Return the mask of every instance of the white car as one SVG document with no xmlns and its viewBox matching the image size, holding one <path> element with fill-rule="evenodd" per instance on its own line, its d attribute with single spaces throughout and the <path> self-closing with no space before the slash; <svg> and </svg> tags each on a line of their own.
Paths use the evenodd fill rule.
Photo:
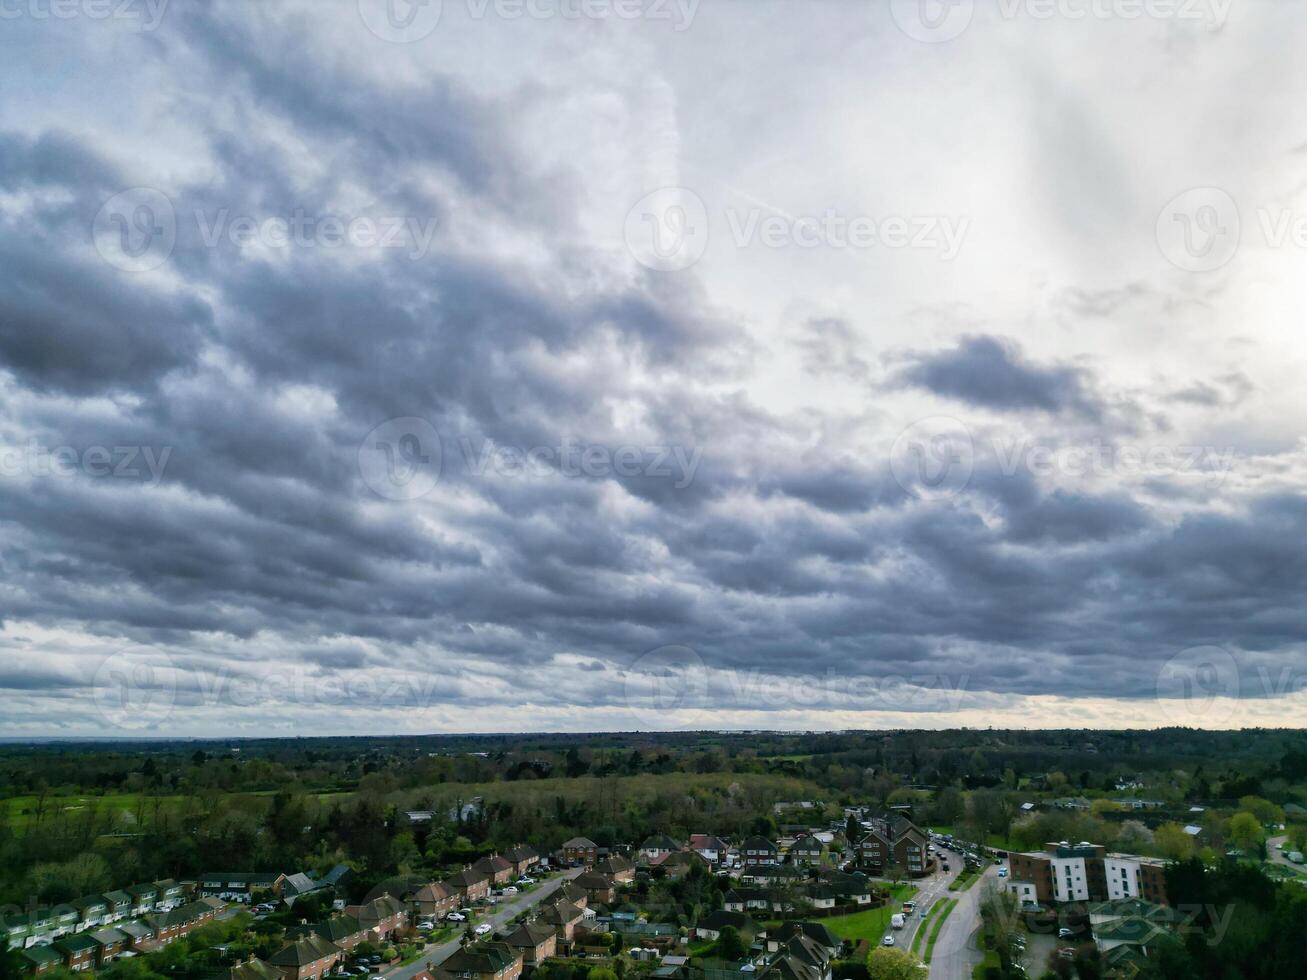
<svg viewBox="0 0 1307 980">
<path fill-rule="evenodd" d="M 417 923 L 417 927 L 419 930 L 428 931 L 435 929 L 435 923 L 430 920 L 422 920 Z"/>
<path fill-rule="evenodd" d="M 1059 929 L 1058 934 L 1058 939 L 1064 939 L 1073 936 L 1073 930 L 1064 927 Z"/>
<path fill-rule="evenodd" d="M 997 873 L 998 877 L 1002 878 L 1006 878 L 1008 875 L 1008 868 L 1000 868 Z"/>
<path fill-rule="evenodd" d="M 450 912 L 447 917 L 448 921 L 461 922 L 466 921 L 466 917 L 462 914 L 458 912 Z"/>
<path fill-rule="evenodd" d="M 882 945 L 887 947 L 891 947 L 895 945 L 895 938 L 891 935 L 885 935 L 882 941 Z"/>
<path fill-rule="evenodd" d="M 508 886 L 503 889 L 502 894 L 506 897 L 513 896 L 518 894 L 518 889 L 513 886 Z"/>
<path fill-rule="evenodd" d="M 483 923 L 475 928 L 475 935 L 486 935 L 492 931 L 492 926 L 488 923 Z"/>
<path fill-rule="evenodd" d="M 523 875 L 516 881 L 520 885 L 528 885 L 536 883 L 535 879 L 528 876 Z"/>
</svg>

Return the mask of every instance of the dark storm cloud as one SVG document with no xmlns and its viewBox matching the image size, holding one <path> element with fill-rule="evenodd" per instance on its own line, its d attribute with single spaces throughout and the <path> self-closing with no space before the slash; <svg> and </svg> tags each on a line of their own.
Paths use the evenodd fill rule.
<svg viewBox="0 0 1307 980">
<path fill-rule="evenodd" d="M 1069 414 L 1092 420 L 1101 419 L 1105 406 L 1090 388 L 1087 374 L 1082 369 L 1061 365 L 1042 365 L 1024 358 L 1012 343 L 989 336 L 966 336 L 954 348 L 935 351 L 915 351 L 903 355 L 904 364 L 897 369 L 893 381 L 898 385 L 916 387 L 975 406 L 1003 411 L 1037 411 Z"/>
<path fill-rule="evenodd" d="M 198 704 L 205 690 L 188 669 L 254 676 L 265 661 L 287 661 L 310 675 L 368 675 L 384 668 L 450 681 L 437 692 L 449 704 L 502 704 L 512 698 L 602 708 L 622 699 L 619 671 L 652 647 L 686 643 L 711 667 L 788 677 L 937 670 L 982 691 L 1132 695 L 1150 687 L 1158 665 L 1182 647 L 1207 642 L 1274 651 L 1301 638 L 1307 566 L 1294 548 L 1307 528 L 1307 507 L 1291 494 L 1233 502 L 1219 514 L 1203 512 L 1191 489 L 1162 475 L 1140 493 L 1081 480 L 1065 487 L 978 450 L 972 477 L 955 496 L 917 498 L 898 484 L 883 440 L 834 438 L 810 415 L 786 416 L 743 390 L 755 345 L 689 274 L 613 274 L 573 236 L 579 177 L 537 170 L 513 125 L 514 98 L 488 98 L 439 75 L 389 88 L 215 7 L 180 10 L 177 29 L 147 41 L 186 97 L 217 103 L 199 125 L 203 163 L 165 187 L 179 216 L 178 244 L 157 278 L 121 274 L 98 259 L 87 234 L 98 207 L 116 191 L 155 179 L 122 167 L 106 141 L 57 133 L 0 136 L 0 187 L 28 201 L 0 226 L 0 437 L 54 447 L 124 446 L 171 452 L 159 482 L 27 472 L 24 463 L 0 473 L 0 576 L 4 622 L 69 633 L 162 646 L 183 671 L 178 700 Z M 1052 446 L 1109 415 L 1098 380 L 1079 367 L 1034 361 L 995 337 L 970 336 L 945 349 L 910 351 L 895 365 L 892 384 L 1027 419 Z M 202 240 L 193 215 L 335 213 L 353 196 L 376 211 L 436 219 L 436 237 L 425 259 L 294 247 L 271 255 Z M 388 501 L 364 484 L 356 455 L 363 436 L 387 418 L 427 418 L 441 434 L 444 467 L 438 485 L 415 502 Z M 462 446 L 557 447 L 569 441 L 614 452 L 622 446 L 697 453 L 693 477 L 682 483 L 655 473 L 570 475 L 559 462 L 530 475 L 471 468 Z M 849 321 L 810 319 L 798 345 L 810 371 L 870 382 L 871 366 Z M 464 246 L 468 226 L 491 218 L 524 232 L 546 263 Z M 78 672 L 10 663 L 0 686 L 51 696 L 85 684 Z M 579 672 L 609 686 L 533 683 L 560 656 L 578 657 Z M 508 694 L 487 688 L 486 670 L 508 677 Z M 1214 405 L 1203 390 L 1175 396 L 1191 405 Z M 1098 316 L 1118 301 L 1083 299 Z M 1165 511 L 1189 495 L 1194 513 Z"/>
</svg>

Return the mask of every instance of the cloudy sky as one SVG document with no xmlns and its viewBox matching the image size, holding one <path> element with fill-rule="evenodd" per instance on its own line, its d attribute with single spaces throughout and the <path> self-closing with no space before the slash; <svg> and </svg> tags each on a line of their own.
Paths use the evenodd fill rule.
<svg viewBox="0 0 1307 980">
<path fill-rule="evenodd" d="M 754 0 L 480 0 L 184 4 L 175 0 L 3 0 L 0 30 L 0 735 L 172 735 L 740 727 L 1300 725 L 1305 719 L 1307 306 L 1306 6 L 1248 0 L 996 0 L 779 3 Z"/>
</svg>

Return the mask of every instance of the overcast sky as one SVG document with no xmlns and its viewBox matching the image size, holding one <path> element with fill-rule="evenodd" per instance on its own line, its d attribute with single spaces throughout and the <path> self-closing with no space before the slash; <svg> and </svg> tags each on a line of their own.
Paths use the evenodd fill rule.
<svg viewBox="0 0 1307 980">
<path fill-rule="evenodd" d="M 481 0 L 185 4 L 172 0 L 3 0 L 0 25 L 0 735 L 200 735 L 731 727 L 1302 725 L 1305 716 L 1307 275 L 1306 5 L 1245 0 L 1032 0 L 792 3 L 734 0 Z"/>
</svg>

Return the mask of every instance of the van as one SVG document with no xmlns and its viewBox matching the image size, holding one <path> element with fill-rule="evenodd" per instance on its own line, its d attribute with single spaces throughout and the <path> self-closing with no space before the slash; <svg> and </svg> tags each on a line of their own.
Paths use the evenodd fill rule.
<svg viewBox="0 0 1307 980">
<path fill-rule="evenodd" d="M 905 916 L 901 913 L 894 913 L 891 918 L 891 927 L 896 930 L 904 928 L 905 924 Z"/>
</svg>

